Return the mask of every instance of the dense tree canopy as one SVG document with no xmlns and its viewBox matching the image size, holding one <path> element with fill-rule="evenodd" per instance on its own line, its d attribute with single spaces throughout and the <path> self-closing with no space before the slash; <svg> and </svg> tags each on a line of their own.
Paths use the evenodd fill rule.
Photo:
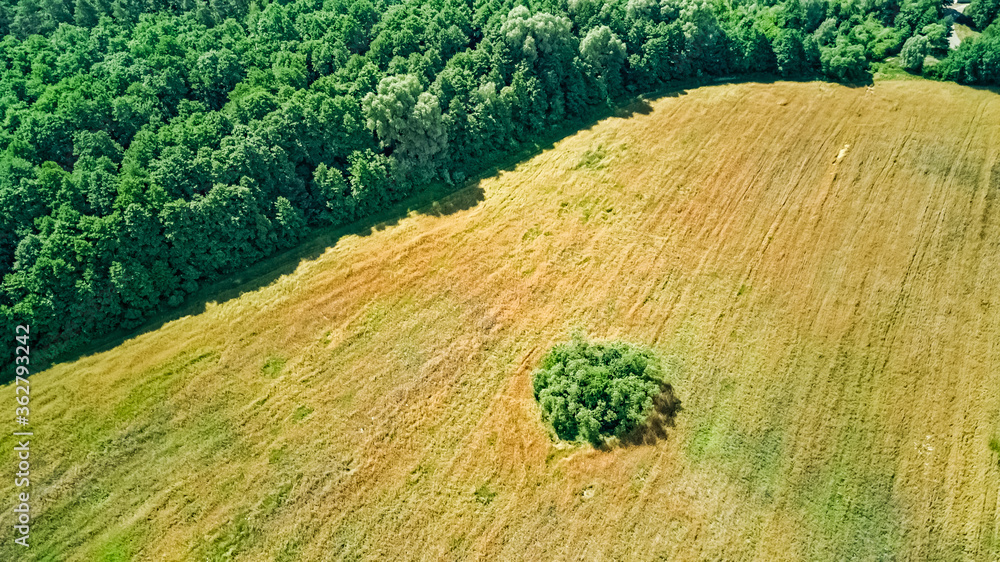
<svg viewBox="0 0 1000 562">
<path fill-rule="evenodd" d="M 313 227 L 346 223 L 386 207 L 428 181 L 457 182 L 555 126 L 582 119 L 620 98 L 665 86 L 670 80 L 761 72 L 852 81 L 866 79 L 868 63 L 905 51 L 906 66 L 916 71 L 922 55 L 939 55 L 948 29 L 939 0 L 786 0 L 715 2 L 704 0 L 194 0 L 0 0 L 0 313 L 7 326 L 30 322 L 42 348 L 54 353 L 116 329 L 135 326 L 157 309 L 178 304 L 202 285 L 300 241 Z M 1000 66 L 1000 40 L 991 28 L 925 73 L 965 82 L 996 83 Z M 969 11 L 984 30 L 997 15 L 995 0 L 975 0 Z"/>
<path fill-rule="evenodd" d="M 979 37 L 968 39 L 962 42 L 958 48 L 950 53 L 946 59 L 929 68 L 925 68 L 924 72 L 930 76 L 970 84 L 1000 85 L 1000 22 L 993 21 L 983 32 Z"/>
<path fill-rule="evenodd" d="M 607 437 L 622 437 L 645 421 L 653 406 L 653 399 L 661 390 L 661 374 L 658 362 L 651 352 L 623 342 L 590 342 L 578 333 L 570 342 L 555 346 L 544 358 L 541 367 L 533 375 L 533 391 L 544 419 L 561 440 L 585 440 L 597 446 Z"/>
</svg>

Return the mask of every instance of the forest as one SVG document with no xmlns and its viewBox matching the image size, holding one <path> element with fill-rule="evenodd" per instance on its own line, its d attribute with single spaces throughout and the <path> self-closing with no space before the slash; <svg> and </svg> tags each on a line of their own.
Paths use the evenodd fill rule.
<svg viewBox="0 0 1000 562">
<path fill-rule="evenodd" d="M 34 344 L 50 358 L 118 330 L 135 328 L 157 311 L 177 306 L 206 284 L 298 243 L 314 229 L 346 224 L 384 209 L 432 183 L 458 185 L 555 128 L 581 121 L 636 95 L 664 88 L 676 81 L 756 75 L 862 83 L 870 79 L 869 64 L 899 55 L 907 69 L 937 79 L 988 85 L 1000 83 L 1000 28 L 995 22 L 1000 0 L 974 0 L 967 13 L 982 35 L 948 52 L 950 24 L 940 0 L 612 0 L 291 0 L 0 0 L 0 293 L 0 318 L 12 334 L 16 324 L 31 324 Z M 13 347 L 5 346 L 0 363 L 11 364 Z"/>
</svg>

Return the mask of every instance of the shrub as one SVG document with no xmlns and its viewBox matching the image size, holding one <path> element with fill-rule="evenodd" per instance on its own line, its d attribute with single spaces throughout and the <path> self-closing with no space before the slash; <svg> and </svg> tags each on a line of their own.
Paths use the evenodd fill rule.
<svg viewBox="0 0 1000 562">
<path fill-rule="evenodd" d="M 858 82 L 866 80 L 869 76 L 867 72 L 867 61 L 862 46 L 844 41 L 833 47 L 821 49 L 821 61 L 823 72 L 833 79 L 844 82 Z"/>
<path fill-rule="evenodd" d="M 661 391 L 661 372 L 659 362 L 649 351 L 621 342 L 587 342 L 581 334 L 575 334 L 570 342 L 557 345 L 544 357 L 541 368 L 533 374 L 534 395 L 540 406 L 543 420 L 550 424 L 558 437 L 565 440 L 585 440 L 596 446 L 609 436 L 622 437 L 643 422 L 652 409 L 654 397 Z"/>
<path fill-rule="evenodd" d="M 900 55 L 900 65 L 906 70 L 912 72 L 920 72 L 926 58 L 928 41 L 925 37 L 917 35 L 912 37 L 907 40 L 902 49 Z"/>
</svg>

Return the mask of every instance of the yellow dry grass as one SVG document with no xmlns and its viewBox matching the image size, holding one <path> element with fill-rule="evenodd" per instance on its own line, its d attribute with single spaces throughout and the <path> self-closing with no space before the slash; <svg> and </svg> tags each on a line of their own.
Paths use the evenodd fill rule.
<svg viewBox="0 0 1000 562">
<path fill-rule="evenodd" d="M 122 346 L 33 375 L 33 558 L 58 560 L 324 560 L 328 559 L 633 560 L 1000 560 L 1000 466 L 990 443 L 1000 432 L 1000 96 L 953 85 L 909 80 L 855 89 L 820 82 L 706 86 L 654 101 L 650 112 L 604 120 L 515 168 L 456 194 L 457 213 L 417 213 L 367 235 L 350 235 L 271 284 L 134 338 Z M 530 373 L 546 349 L 581 326 L 594 338 L 621 338 L 653 346 L 662 354 L 683 408 L 665 441 L 604 451 L 551 443 L 531 397 Z M 0 529 L 0 557 L 22 556 L 7 524 Z M 13 478 L 2 478 L 0 498 L 13 500 Z M 0 404 L 13 404 L 10 386 L 0 391 Z"/>
</svg>

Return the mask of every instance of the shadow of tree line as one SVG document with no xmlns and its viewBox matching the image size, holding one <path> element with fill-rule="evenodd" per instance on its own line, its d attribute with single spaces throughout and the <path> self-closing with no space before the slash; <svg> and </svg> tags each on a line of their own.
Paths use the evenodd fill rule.
<svg viewBox="0 0 1000 562">
<path fill-rule="evenodd" d="M 675 83 L 664 89 L 633 96 L 616 105 L 597 110 L 584 120 L 567 123 L 550 131 L 535 142 L 524 144 L 517 150 L 499 158 L 494 163 L 460 186 L 435 183 L 376 214 L 347 225 L 314 229 L 307 240 L 292 248 L 265 258 L 242 271 L 210 283 L 191 295 L 179 307 L 166 309 L 152 316 L 137 328 L 119 330 L 51 357 L 37 356 L 36 372 L 60 362 L 67 362 L 112 349 L 128 340 L 158 329 L 167 323 L 185 316 L 200 314 L 206 310 L 208 303 L 222 303 L 268 286 L 284 275 L 292 273 L 302 262 L 316 259 L 346 235 L 366 236 L 393 226 L 412 213 L 439 216 L 446 216 L 474 207 L 484 200 L 485 195 L 480 183 L 505 171 L 513 171 L 520 164 L 555 146 L 556 142 L 593 126 L 609 117 L 629 118 L 637 114 L 648 115 L 654 110 L 649 101 L 686 95 L 689 89 L 724 83 L 743 83 L 747 82 L 770 83 L 780 79 L 769 74 L 737 77 L 692 79 Z M 649 428 L 655 434 L 660 430 Z"/>
<path fill-rule="evenodd" d="M 137 328 L 119 330 L 82 346 L 58 355 L 43 363 L 36 361 L 36 372 L 60 362 L 69 362 L 115 348 L 128 340 L 158 329 L 171 321 L 205 312 L 209 303 L 223 303 L 269 286 L 283 276 L 293 273 L 303 262 L 315 260 L 345 236 L 367 236 L 398 224 L 402 219 L 414 213 L 435 216 L 448 216 L 474 207 L 485 199 L 480 178 L 468 182 L 460 188 L 444 185 L 434 185 L 376 214 L 347 225 L 314 229 L 307 240 L 289 249 L 277 253 L 225 278 L 210 282 L 187 298 L 180 306 L 164 310 L 154 315 Z"/>
</svg>

